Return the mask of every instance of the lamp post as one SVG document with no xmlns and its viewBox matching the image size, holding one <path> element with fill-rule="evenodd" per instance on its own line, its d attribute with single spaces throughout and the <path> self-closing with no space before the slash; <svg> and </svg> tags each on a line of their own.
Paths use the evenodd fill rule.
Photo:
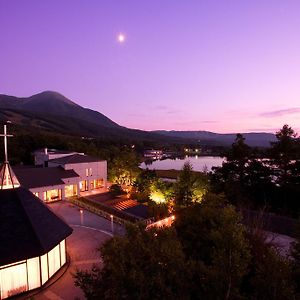
<svg viewBox="0 0 300 300">
<path fill-rule="evenodd" d="M 82 227 L 83 224 L 83 209 L 80 209 L 80 223 Z"/>
<path fill-rule="evenodd" d="M 111 230 L 113 234 L 114 232 L 114 226 L 113 219 L 113 215 L 110 215 L 111 221 Z"/>
</svg>

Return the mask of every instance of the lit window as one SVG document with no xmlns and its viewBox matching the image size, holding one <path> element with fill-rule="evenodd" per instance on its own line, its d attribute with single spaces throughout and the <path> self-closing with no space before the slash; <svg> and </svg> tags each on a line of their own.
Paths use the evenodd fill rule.
<svg viewBox="0 0 300 300">
<path fill-rule="evenodd" d="M 86 168 L 86 175 L 88 178 L 89 174 L 89 170 L 90 169 Z"/>
<path fill-rule="evenodd" d="M 60 267 L 60 254 L 59 245 L 58 245 L 49 252 L 48 253 L 48 258 L 49 274 L 49 278 L 53 276 L 53 275 Z"/>
<path fill-rule="evenodd" d="M 89 171 L 89 175 L 92 176 L 92 168 L 90 168 Z"/>
<path fill-rule="evenodd" d="M 41 261 L 41 270 L 42 280 L 42 284 L 44 284 L 48 279 L 48 261 L 47 254 L 44 255 L 40 257 Z"/>
<path fill-rule="evenodd" d="M 13 266 L 0 270 L 0 276 L 1 298 L 4 298 L 3 299 L 20 293 L 28 290 L 27 281 L 26 267 L 26 263 L 24 263 Z"/>
<path fill-rule="evenodd" d="M 40 272 L 39 257 L 35 257 L 37 258 L 28 259 L 27 261 L 28 277 L 28 285 L 29 290 L 34 289 L 38 287 L 40 287 L 41 283 L 40 282 Z"/>
<path fill-rule="evenodd" d="M 61 261 L 61 265 L 64 265 L 66 262 L 66 253 L 65 240 L 64 240 L 60 243 L 60 247 Z"/>
</svg>

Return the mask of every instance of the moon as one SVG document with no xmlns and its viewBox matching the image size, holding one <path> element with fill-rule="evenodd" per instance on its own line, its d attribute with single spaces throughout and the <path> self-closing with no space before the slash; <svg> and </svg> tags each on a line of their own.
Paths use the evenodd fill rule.
<svg viewBox="0 0 300 300">
<path fill-rule="evenodd" d="M 124 42 L 126 38 L 124 34 L 123 33 L 119 33 L 117 37 L 117 39 L 119 43 L 123 43 Z"/>
</svg>

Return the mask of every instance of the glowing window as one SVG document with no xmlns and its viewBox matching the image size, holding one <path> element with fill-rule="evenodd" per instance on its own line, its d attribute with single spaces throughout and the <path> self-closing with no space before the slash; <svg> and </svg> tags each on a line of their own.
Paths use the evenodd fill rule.
<svg viewBox="0 0 300 300">
<path fill-rule="evenodd" d="M 16 265 L 12 266 L 0 270 L 0 278 L 1 298 L 3 299 L 23 292 L 28 290 L 27 282 L 27 278 L 26 263 Z"/>
<path fill-rule="evenodd" d="M 49 273 L 49 278 L 53 276 L 53 275 L 60 267 L 60 254 L 59 245 L 58 245 L 54 248 L 49 252 L 48 251 L 48 255 Z"/>
<path fill-rule="evenodd" d="M 28 259 L 27 262 L 28 280 L 28 287 L 29 289 L 33 289 L 39 287 L 40 287 L 41 283 L 40 282 L 40 272 L 39 257 L 35 257 L 37 258 Z"/>
<path fill-rule="evenodd" d="M 43 284 L 47 281 L 49 277 L 48 276 L 48 261 L 47 254 L 44 255 L 40 257 L 41 261 L 41 270 L 42 280 L 42 284 Z"/>
<path fill-rule="evenodd" d="M 61 265 L 64 265 L 66 262 L 66 251 L 65 244 L 65 240 L 64 240 L 60 243 L 60 247 L 61 261 Z"/>
</svg>

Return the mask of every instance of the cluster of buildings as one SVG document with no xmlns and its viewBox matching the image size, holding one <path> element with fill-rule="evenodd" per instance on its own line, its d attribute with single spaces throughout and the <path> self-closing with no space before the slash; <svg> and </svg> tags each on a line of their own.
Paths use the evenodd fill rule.
<svg viewBox="0 0 300 300">
<path fill-rule="evenodd" d="M 22 186 L 27 188 L 35 195 L 45 202 L 50 202 L 64 199 L 75 196 L 79 196 L 83 193 L 89 191 L 106 188 L 107 180 L 107 162 L 81 153 L 48 149 L 46 148 L 38 150 L 33 153 L 34 155 L 35 166 L 21 166 L 13 168 L 14 172 L 18 178 Z"/>
<path fill-rule="evenodd" d="M 4 125 L 4 135 L 5 160 L 0 169 L 0 299 L 5 299 L 40 287 L 46 284 L 67 262 L 67 246 L 66 239 L 72 232 L 72 228 L 47 207 L 45 203 L 79 195 L 84 192 L 105 187 L 107 179 L 107 162 L 80 153 L 43 149 L 34 152 L 35 160 L 35 166 L 29 167 L 18 167 L 12 168 L 9 164 L 7 157 L 7 133 Z"/>
</svg>

